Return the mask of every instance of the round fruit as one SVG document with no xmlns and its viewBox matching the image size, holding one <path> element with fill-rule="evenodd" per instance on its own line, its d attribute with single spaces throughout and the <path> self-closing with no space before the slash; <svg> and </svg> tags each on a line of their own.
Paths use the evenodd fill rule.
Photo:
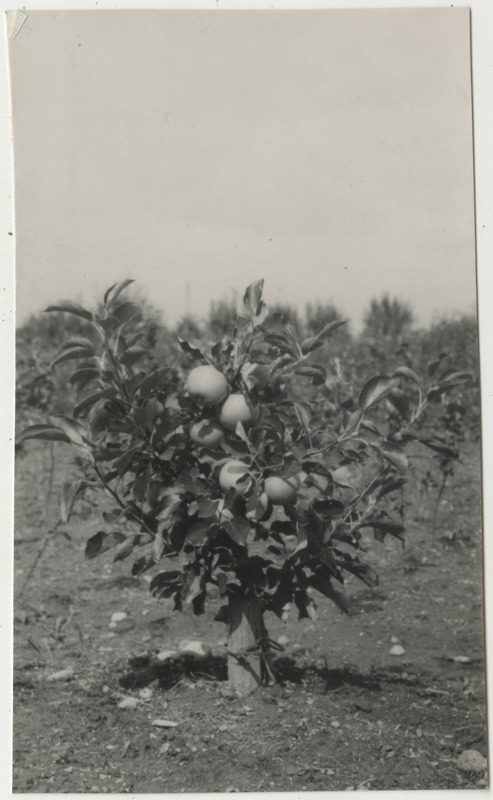
<svg viewBox="0 0 493 800">
<path fill-rule="evenodd" d="M 219 421 L 224 427 L 230 430 L 234 430 L 239 421 L 246 427 L 254 422 L 254 409 L 248 404 L 246 399 L 243 394 L 238 393 L 232 394 L 226 399 L 221 408 L 219 415 Z"/>
<path fill-rule="evenodd" d="M 299 488 L 306 477 L 306 473 L 300 472 L 297 474 L 285 479 L 278 476 L 270 476 L 265 479 L 264 484 L 264 491 L 272 504 L 280 504 L 289 503 L 293 501 Z"/>
<path fill-rule="evenodd" d="M 239 494 L 244 494 L 248 489 L 251 483 L 251 476 L 249 480 L 241 480 L 244 476 L 249 474 L 249 468 L 244 462 L 233 459 L 224 464 L 219 474 L 219 483 L 224 492 L 233 489 Z"/>
<path fill-rule="evenodd" d="M 220 424 L 215 420 L 202 420 L 193 424 L 190 430 L 190 437 L 194 443 L 204 447 L 212 447 L 218 444 L 225 434 Z"/>
<path fill-rule="evenodd" d="M 201 365 L 191 370 L 186 381 L 186 390 L 193 396 L 196 401 L 205 406 L 212 406 L 221 402 L 228 395 L 228 384 L 224 375 L 212 366 L 208 365 Z"/>
<path fill-rule="evenodd" d="M 267 478 L 266 477 L 264 486 L 266 495 L 273 504 L 282 504 L 292 502 L 296 494 L 296 486 L 288 480 L 285 480 L 277 476 L 271 476 Z"/>
</svg>

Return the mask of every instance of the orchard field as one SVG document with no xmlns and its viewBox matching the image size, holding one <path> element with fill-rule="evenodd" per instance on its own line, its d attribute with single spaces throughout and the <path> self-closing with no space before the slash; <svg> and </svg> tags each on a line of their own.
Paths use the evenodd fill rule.
<svg viewBox="0 0 493 800">
<path fill-rule="evenodd" d="M 59 441 L 23 441 L 16 454 L 13 789 L 17 792 L 91 792 L 128 793 L 447 789 L 485 788 L 487 747 L 483 626 L 480 445 L 475 322 L 466 318 L 439 322 L 426 331 L 415 330 L 408 307 L 385 298 L 370 307 L 363 336 L 355 338 L 343 328 L 334 334 L 313 372 L 325 369 L 324 383 L 300 389 L 306 402 L 320 391 L 331 404 L 334 384 L 343 387 L 343 403 L 373 375 L 386 375 L 402 363 L 425 370 L 447 348 L 454 367 L 472 375 L 469 383 L 455 387 L 446 400 L 440 392 L 419 435 L 425 440 L 441 419 L 441 446 L 434 450 L 415 440 L 408 447 L 406 479 L 397 492 L 406 534 L 381 536 L 364 527 L 359 545 L 365 562 L 380 578 L 368 586 L 354 575 L 344 576 L 345 611 L 321 593 L 316 594 L 317 615 L 264 613 L 277 680 L 244 697 L 232 690 L 227 679 L 227 628 L 214 619 L 223 603 L 219 586 L 211 585 L 205 613 L 194 615 L 190 604 L 177 613 L 171 596 L 156 598 L 148 589 L 158 566 L 132 576 L 131 563 L 109 551 L 88 560 L 86 543 L 102 529 L 102 512 L 111 515 L 113 497 L 80 496 L 68 521 L 59 522 L 58 496 L 66 483 L 80 474 L 70 447 Z M 57 313 L 30 321 L 18 335 L 19 356 L 17 410 L 19 431 L 70 408 L 65 365 L 49 368 L 70 315 Z M 145 313 L 145 332 L 159 359 L 190 370 L 190 347 L 170 360 L 173 335 L 192 342 L 221 338 L 233 311 L 226 303 L 213 308 L 205 330 L 189 318 L 175 332 L 166 329 L 150 308 Z M 291 309 L 277 309 L 310 334 L 337 318 L 335 308 L 318 306 L 300 321 Z M 205 656 L 177 652 L 183 639 L 199 643 Z M 160 661 L 156 655 L 168 651 L 174 655 Z"/>
</svg>

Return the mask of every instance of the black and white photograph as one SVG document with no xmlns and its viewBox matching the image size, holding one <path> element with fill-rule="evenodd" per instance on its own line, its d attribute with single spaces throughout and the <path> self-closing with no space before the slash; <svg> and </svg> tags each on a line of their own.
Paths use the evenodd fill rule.
<svg viewBox="0 0 493 800">
<path fill-rule="evenodd" d="M 6 13 L 15 204 L 15 423 L 12 792 L 22 794 L 111 795 L 486 790 L 488 786 L 481 409 L 472 48 L 474 10 L 468 7 L 236 9 L 15 9 Z"/>
</svg>

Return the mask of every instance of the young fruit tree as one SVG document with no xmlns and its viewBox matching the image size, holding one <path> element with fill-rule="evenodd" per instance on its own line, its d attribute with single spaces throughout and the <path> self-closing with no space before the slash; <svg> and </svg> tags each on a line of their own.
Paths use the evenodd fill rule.
<svg viewBox="0 0 493 800">
<path fill-rule="evenodd" d="M 65 442 L 75 449 L 81 477 L 62 486 L 61 518 L 68 521 L 78 496 L 102 490 L 111 500 L 112 509 L 102 512 L 106 527 L 87 540 L 86 555 L 90 559 L 113 548 L 115 561 L 133 556 L 132 575 L 154 570 L 150 588 L 156 598 L 171 598 L 177 611 L 188 605 L 195 615 L 203 613 L 211 584 L 225 601 L 215 618 L 227 624 L 228 681 L 238 695 L 246 695 L 263 683 L 275 681 L 274 643 L 269 639 L 263 616 L 270 611 L 285 621 L 291 607 L 302 617 L 316 618 L 316 593 L 323 594 L 347 612 L 348 602 L 343 591 L 344 577 L 350 572 L 372 588 L 379 582 L 376 574 L 360 556 L 363 533 L 371 532 L 379 543 L 388 535 L 402 538 L 404 530 L 399 499 L 408 465 L 405 447 L 417 438 L 434 449 L 441 447 L 440 432 L 426 439 L 413 432 L 413 425 L 422 415 L 431 397 L 467 380 L 467 374 L 449 370 L 422 377 L 407 364 L 369 380 L 356 397 L 339 402 L 337 387 L 312 356 L 343 323 L 336 319 L 306 338 L 280 315 L 270 315 L 262 298 L 263 280 L 251 284 L 245 292 L 242 312 L 228 337 L 198 346 L 178 338 L 182 361 L 157 366 L 143 342 L 138 305 L 120 299 L 128 280 L 109 288 L 98 315 L 70 301 L 46 309 L 78 315 L 91 324 L 92 335 L 64 341 L 52 364 L 75 362 L 70 381 L 76 396 L 72 416 L 53 416 L 47 424 L 30 426 L 20 438 Z"/>
</svg>

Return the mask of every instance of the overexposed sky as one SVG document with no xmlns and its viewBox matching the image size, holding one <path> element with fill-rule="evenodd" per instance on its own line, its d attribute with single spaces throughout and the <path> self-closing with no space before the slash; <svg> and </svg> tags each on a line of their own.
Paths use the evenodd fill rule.
<svg viewBox="0 0 493 800">
<path fill-rule="evenodd" d="M 13 99 L 15 165 L 18 322 L 57 299 L 82 297 L 90 302 L 111 283 L 131 276 L 172 325 L 185 312 L 188 283 L 190 311 L 205 315 L 211 300 L 242 291 L 249 282 L 264 276 L 266 300 L 300 304 L 330 300 L 357 323 L 372 298 L 386 291 L 410 302 L 423 323 L 435 312 L 472 311 L 476 300 L 471 92 L 468 9 L 442 9 L 314 11 L 32 11 L 18 34 L 9 42 Z"/>
</svg>

